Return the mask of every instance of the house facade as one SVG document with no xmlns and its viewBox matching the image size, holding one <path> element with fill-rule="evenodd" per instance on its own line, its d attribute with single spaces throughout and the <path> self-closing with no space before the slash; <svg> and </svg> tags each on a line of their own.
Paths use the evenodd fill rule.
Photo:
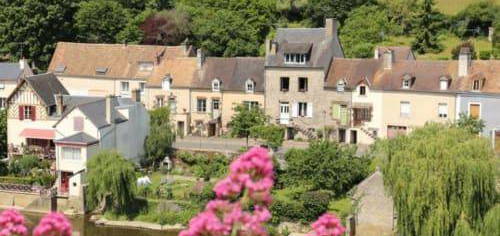
<svg viewBox="0 0 500 236">
<path fill-rule="evenodd" d="M 17 86 L 23 78 L 33 75 L 33 74 L 26 60 L 22 59 L 17 63 L 0 63 L 0 109 L 5 109 L 7 106 L 7 99 Z"/>
</svg>

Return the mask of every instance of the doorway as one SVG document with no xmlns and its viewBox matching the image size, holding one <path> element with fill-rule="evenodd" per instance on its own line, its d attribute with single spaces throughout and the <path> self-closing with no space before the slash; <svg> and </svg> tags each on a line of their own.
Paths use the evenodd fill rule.
<svg viewBox="0 0 500 236">
<path fill-rule="evenodd" d="M 280 124 L 285 124 L 285 125 L 289 124 L 290 116 L 290 112 L 289 103 L 287 102 L 284 102 L 280 103 Z"/>
<path fill-rule="evenodd" d="M 185 134 L 184 129 L 185 124 L 184 121 L 178 121 L 177 126 L 177 135 L 182 138 L 183 138 Z"/>
<path fill-rule="evenodd" d="M 345 143 L 346 141 L 346 130 L 344 129 L 339 129 L 338 131 L 339 133 L 339 137 L 338 135 L 339 139 L 339 143 Z"/>
<path fill-rule="evenodd" d="M 352 144 L 356 144 L 357 142 L 357 131 L 355 130 L 351 130 L 350 133 L 350 143 Z"/>
<path fill-rule="evenodd" d="M 209 137 L 217 135 L 216 134 L 216 130 L 217 124 L 215 123 L 210 123 L 208 129 L 208 135 Z"/>
<path fill-rule="evenodd" d="M 61 172 L 61 176 L 60 191 L 58 192 L 64 193 L 68 193 L 69 189 L 69 180 L 72 174 L 71 172 Z"/>
</svg>

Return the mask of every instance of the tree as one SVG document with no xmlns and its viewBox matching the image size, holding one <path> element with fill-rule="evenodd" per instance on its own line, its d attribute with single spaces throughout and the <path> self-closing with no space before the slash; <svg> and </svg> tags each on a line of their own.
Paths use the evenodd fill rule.
<svg viewBox="0 0 500 236">
<path fill-rule="evenodd" d="M 460 57 L 459 56 L 461 49 L 465 47 L 470 49 L 471 57 L 471 59 L 477 59 L 477 54 L 475 50 L 474 43 L 471 41 L 466 41 L 462 42 L 458 45 L 452 49 L 451 53 L 452 55 L 452 59 L 456 60 Z"/>
<path fill-rule="evenodd" d="M 99 43 L 117 43 L 116 35 L 122 31 L 127 23 L 129 18 L 129 14 L 123 6 L 117 2 L 113 1 L 99 0 L 91 0 L 80 3 L 80 7 L 75 16 L 75 27 L 77 31 L 77 39 L 84 42 Z"/>
<path fill-rule="evenodd" d="M 251 133 L 251 128 L 254 127 L 264 125 L 267 120 L 267 118 L 263 110 L 259 107 L 249 107 L 244 104 L 240 104 L 234 108 L 235 113 L 232 117 L 230 122 L 228 123 L 231 128 L 231 135 L 238 137 L 246 137 L 246 147 L 248 148 L 248 140 Z"/>
<path fill-rule="evenodd" d="M 266 125 L 256 126 L 255 126 L 250 129 L 251 136 L 255 138 L 259 138 L 263 140 L 264 140 L 266 146 L 267 146 L 272 149 L 276 149 L 281 146 L 284 140 L 285 130 L 283 127 L 277 125 L 271 124 Z"/>
<path fill-rule="evenodd" d="M 125 43 L 138 44 L 142 42 L 144 37 L 144 33 L 142 29 L 140 27 L 144 22 L 147 18 L 156 13 L 155 12 L 154 10 L 147 9 L 129 20 L 123 29 L 116 36 L 116 41 L 119 43 Z"/>
<path fill-rule="evenodd" d="M 495 204 L 498 195 L 496 188 L 495 156 L 489 141 L 465 130 L 442 124 L 431 123 L 422 128 L 417 129 L 408 135 L 386 140 L 378 140 L 375 146 L 375 154 L 382 159 L 382 170 L 385 183 L 394 200 L 395 210 L 398 216 L 397 225 L 397 232 L 402 235 L 436 235 L 436 231 L 441 235 L 453 235 L 457 224 L 462 215 L 466 216 L 472 227 L 477 229 L 488 210 Z"/>
<path fill-rule="evenodd" d="M 495 20 L 493 24 L 494 32 L 492 39 L 492 53 L 495 59 L 500 59 L 500 12 L 497 12 Z"/>
<path fill-rule="evenodd" d="M 305 12 L 305 16 L 310 17 L 312 20 L 314 26 L 319 27 L 323 25 L 326 18 L 334 18 L 342 22 L 346 19 L 348 15 L 351 10 L 368 3 L 374 2 L 370 0 L 309 0 L 306 6 Z"/>
<path fill-rule="evenodd" d="M 12 61 L 24 57 L 33 60 L 37 66 L 44 68 L 47 66 L 51 58 L 55 45 L 59 41 L 71 41 L 74 37 L 73 20 L 73 16 L 78 7 L 79 0 L 2 0 L 0 4 L 0 54 L 8 55 Z"/>
<path fill-rule="evenodd" d="M 454 30 L 456 35 L 463 38 L 482 35 L 487 37 L 489 28 L 492 26 L 496 16 L 500 10 L 500 6 L 489 1 L 479 1 L 471 4 L 465 8 L 456 15 L 453 20 L 455 24 L 455 28 Z"/>
<path fill-rule="evenodd" d="M 153 169 L 156 162 L 163 160 L 167 156 L 171 154 L 172 150 L 172 145 L 175 140 L 175 133 L 171 124 L 170 115 L 170 107 L 160 107 L 150 112 L 150 133 L 145 142 L 145 147 L 146 157 L 149 162 L 153 164 Z"/>
<path fill-rule="evenodd" d="M 89 209 L 95 209 L 100 206 L 102 211 L 107 210 L 111 210 L 115 212 L 123 212 L 135 198 L 136 188 L 136 179 L 134 165 L 123 157 L 118 153 L 114 151 L 101 151 L 90 159 L 87 163 L 87 172 L 86 177 L 87 183 L 86 202 Z"/>
<path fill-rule="evenodd" d="M 419 5 L 419 0 L 377 0 L 383 7 L 387 9 L 387 12 L 390 20 L 396 24 L 401 26 L 402 33 L 408 34 L 412 31 L 414 22 L 415 22 L 416 13 L 415 9 L 417 9 Z"/>
<path fill-rule="evenodd" d="M 485 127 L 484 121 L 480 119 L 476 119 L 464 113 L 460 113 L 459 115 L 459 119 L 456 121 L 455 126 L 457 127 L 465 130 L 472 134 L 478 134 L 482 132 L 484 127 Z"/>
<path fill-rule="evenodd" d="M 7 137 L 7 110 L 5 109 L 1 110 L 0 111 L 0 159 L 7 157 L 8 148 Z"/>
<path fill-rule="evenodd" d="M 386 11 L 376 6 L 361 6 L 361 7 L 354 9 L 350 14 L 340 32 L 340 37 L 347 57 L 373 57 L 373 49 L 376 44 L 382 42 L 386 35 L 392 34 L 397 27 L 389 21 Z"/>
<path fill-rule="evenodd" d="M 283 179 L 286 185 L 307 185 L 312 186 L 313 190 L 330 190 L 337 196 L 344 194 L 368 175 L 368 168 L 370 161 L 368 158 L 355 156 L 355 148 L 342 146 L 335 142 L 321 140 L 310 143 L 308 149 L 292 149 L 286 152 L 285 159 L 287 163 L 287 167 L 284 174 Z"/>
<path fill-rule="evenodd" d="M 417 21 L 414 30 L 415 35 L 415 39 L 412 43 L 412 49 L 416 51 L 421 54 L 432 52 L 441 51 L 441 46 L 438 41 L 439 32 L 441 28 L 441 21 L 442 15 L 437 12 L 434 8 L 434 4 L 435 4 L 433 0 L 424 0 L 420 10 L 417 16 Z"/>
<path fill-rule="evenodd" d="M 140 25 L 140 29 L 144 32 L 144 36 L 142 42 L 145 44 L 170 45 L 178 45 L 184 41 L 190 33 L 189 24 L 190 24 L 188 16 L 184 13 L 178 11 L 174 9 L 174 10 L 163 11 L 150 16 Z"/>
</svg>

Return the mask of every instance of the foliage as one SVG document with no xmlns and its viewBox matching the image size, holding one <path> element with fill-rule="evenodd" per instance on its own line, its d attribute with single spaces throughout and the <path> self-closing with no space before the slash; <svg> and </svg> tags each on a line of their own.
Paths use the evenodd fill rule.
<svg viewBox="0 0 500 236">
<path fill-rule="evenodd" d="M 35 184 L 35 179 L 31 177 L 20 177 L 4 176 L 0 176 L 0 183 L 18 184 L 27 185 L 32 185 L 34 182 Z"/>
<path fill-rule="evenodd" d="M 21 157 L 12 160 L 9 164 L 9 172 L 12 174 L 22 176 L 28 176 L 34 168 L 39 168 L 41 163 L 38 157 L 33 155 L 25 155 Z"/>
<path fill-rule="evenodd" d="M 133 17 L 130 17 L 128 21 L 125 25 L 123 29 L 116 35 L 116 43 L 123 43 L 138 44 L 142 42 L 143 42 L 144 33 L 142 29 L 140 27 L 146 19 L 155 13 L 153 10 L 147 10 L 144 11 Z"/>
<path fill-rule="evenodd" d="M 190 165 L 194 170 L 194 174 L 198 177 L 202 178 L 207 181 L 214 177 L 220 177 L 225 175 L 227 168 L 229 164 L 229 159 L 225 155 L 216 153 L 211 155 L 200 153 L 193 154 L 189 152 L 181 151 L 176 153 L 176 157 L 186 164 Z"/>
<path fill-rule="evenodd" d="M 457 127 L 465 130 L 472 134 L 478 134 L 482 132 L 485 125 L 484 121 L 480 119 L 476 119 L 464 113 L 460 113 L 459 115 L 459 119 L 455 122 L 455 126 Z"/>
<path fill-rule="evenodd" d="M 492 54 L 491 53 L 490 51 L 480 51 L 479 54 L 479 59 L 484 60 L 488 60 L 490 59 Z"/>
<path fill-rule="evenodd" d="M 396 24 L 401 25 L 402 33 L 408 34 L 411 33 L 414 24 L 416 19 L 416 13 L 415 9 L 419 8 L 419 0 L 377 0 L 383 7 L 387 9 L 387 13 L 390 20 Z"/>
<path fill-rule="evenodd" d="M 150 112 L 150 133 L 145 142 L 145 147 L 146 157 L 150 163 L 155 163 L 162 160 L 167 156 L 171 154 L 172 150 L 172 144 L 175 140 L 175 133 L 171 124 L 170 119 L 170 107 L 160 107 Z"/>
<path fill-rule="evenodd" d="M 267 118 L 263 110 L 259 107 L 253 107 L 249 108 L 249 107 L 243 104 L 238 104 L 234 109 L 235 113 L 232 117 L 230 122 L 228 123 L 231 128 L 231 135 L 238 137 L 246 137 L 246 145 L 248 148 L 248 139 L 251 133 L 251 128 L 253 127 L 260 126 L 264 125 L 267 120 Z"/>
<path fill-rule="evenodd" d="M 439 33 L 442 27 L 443 15 L 437 12 L 434 8 L 434 0 L 424 0 L 422 5 L 417 15 L 417 19 L 414 30 L 415 35 L 415 39 L 412 43 L 412 49 L 421 54 L 429 52 L 434 52 L 442 50 L 441 46 L 438 41 Z"/>
<path fill-rule="evenodd" d="M 495 206 L 490 209 L 484 218 L 481 230 L 482 234 L 482 236 L 493 235 L 500 235 L 500 220 L 499 222 L 500 216 L 500 205 L 498 202 Z"/>
<path fill-rule="evenodd" d="M 466 8 L 461 11 L 454 17 L 454 21 L 456 25 L 454 30 L 457 36 L 464 38 L 472 36 L 488 36 L 488 28 L 492 26 L 496 16 L 500 10 L 500 6 L 491 2 L 487 1 L 478 1 L 478 2 L 471 4 Z"/>
<path fill-rule="evenodd" d="M 333 18 L 338 20 L 342 22 L 347 18 L 348 14 L 351 10 L 368 3 L 374 2 L 371 0 L 308 0 L 305 8 L 304 15 L 312 19 L 313 26 L 318 27 L 323 26 L 325 18 Z"/>
<path fill-rule="evenodd" d="M 394 200 L 395 208 L 398 217 L 397 231 L 403 235 L 434 235 L 434 232 L 440 232 L 440 235 L 452 235 L 461 216 L 465 214 L 473 228 L 479 227 L 480 221 L 495 202 L 498 194 L 495 188 L 496 174 L 494 170 L 494 154 L 489 141 L 467 131 L 463 129 L 455 128 L 440 124 L 428 124 L 424 127 L 417 129 L 407 136 L 401 136 L 388 140 L 381 140 L 376 143 L 375 153 L 383 158 L 383 168 L 384 180 Z"/>
<path fill-rule="evenodd" d="M 457 223 L 454 231 L 453 236 L 472 236 L 476 235 L 471 228 L 464 215 L 462 215 Z"/>
<path fill-rule="evenodd" d="M 7 175 L 9 173 L 8 164 L 8 163 L 2 160 L 0 160 L 0 177 L 3 176 Z"/>
<path fill-rule="evenodd" d="M 264 144 L 270 148 L 272 149 L 276 149 L 282 145 L 284 140 L 285 130 L 283 127 L 277 125 L 271 124 L 266 125 L 256 126 L 255 126 L 250 129 L 251 136 L 257 138 L 264 140 Z"/>
<path fill-rule="evenodd" d="M 325 141 L 315 141 L 310 143 L 308 148 L 303 150 L 295 149 L 288 150 L 284 157 L 287 162 L 287 168 L 282 178 L 286 186 L 311 185 L 313 190 L 318 190 L 322 189 L 331 191 L 337 196 L 344 194 L 368 175 L 368 170 L 370 162 L 369 158 L 356 156 L 354 148 L 342 146 L 335 142 Z"/>
<path fill-rule="evenodd" d="M 492 52 L 493 56 L 497 59 L 500 59 L 500 12 L 498 12 L 496 16 L 495 20 L 493 24 L 494 32 L 494 34 L 492 38 Z"/>
<path fill-rule="evenodd" d="M 470 50 L 471 55 L 471 59 L 477 59 L 477 54 L 474 45 L 475 44 L 471 41 L 465 41 L 463 42 L 462 42 L 452 49 L 451 53 L 452 55 L 452 59 L 457 60 L 459 57 L 460 52 L 462 48 L 469 48 Z"/>
<path fill-rule="evenodd" d="M 106 208 L 117 212 L 122 211 L 134 200 L 136 191 L 136 179 L 134 165 L 123 157 L 118 153 L 114 151 L 101 151 L 90 159 L 87 163 L 87 173 L 86 178 L 88 186 L 86 193 L 86 202 L 89 209 L 95 209 L 101 204 L 105 204 Z"/>
<path fill-rule="evenodd" d="M 197 203 L 201 205 L 204 205 L 211 200 L 215 199 L 215 194 L 213 191 L 214 184 L 212 183 L 206 183 L 203 187 L 201 191 L 197 193 L 193 192 L 190 193 L 190 199 Z"/>
<path fill-rule="evenodd" d="M 302 220 L 305 222 L 310 222 L 317 218 L 328 210 L 329 202 L 333 195 L 330 191 L 322 190 L 307 192 L 301 196 L 301 201 L 304 207 L 303 218 Z"/>
<path fill-rule="evenodd" d="M 128 18 L 128 13 L 122 5 L 115 1 L 97 0 L 91 0 L 80 3 L 80 7 L 78 11 L 75 15 L 75 27 L 77 31 L 77 39 L 78 39 L 84 42 L 99 43 L 116 43 L 116 35 L 124 28 Z"/>
<path fill-rule="evenodd" d="M 1 111 L 0 109 L 0 159 L 7 157 L 8 146 L 7 141 L 7 111 L 6 109 L 2 109 Z M 0 176 L 1 174 L 1 170 L 0 171 Z"/>
<path fill-rule="evenodd" d="M 172 9 L 174 10 L 163 11 L 150 16 L 143 22 L 140 26 L 141 31 L 144 32 L 144 39 L 141 41 L 145 44 L 170 45 L 178 45 L 184 41 L 190 33 L 190 29 L 189 26 L 190 24 L 188 16 L 183 12 Z"/>
<path fill-rule="evenodd" d="M 376 44 L 382 42 L 387 35 L 394 34 L 397 30 L 396 25 L 390 22 L 387 15 L 387 11 L 377 6 L 362 6 L 355 9 L 349 13 L 350 14 L 340 32 L 341 41 L 347 57 L 368 57 L 373 56 L 373 49 Z"/>
</svg>

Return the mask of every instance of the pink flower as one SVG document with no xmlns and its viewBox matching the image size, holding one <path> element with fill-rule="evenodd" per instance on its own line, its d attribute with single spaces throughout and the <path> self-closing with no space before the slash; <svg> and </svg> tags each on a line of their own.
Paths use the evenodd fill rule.
<svg viewBox="0 0 500 236">
<path fill-rule="evenodd" d="M 67 218 L 63 214 L 53 212 L 55 213 L 50 213 L 44 216 L 34 230 L 33 233 L 34 236 L 72 236 L 72 230 L 71 225 Z"/>
<path fill-rule="evenodd" d="M 25 226 L 25 221 L 23 216 L 16 210 L 10 209 L 12 210 L 7 210 L 3 211 L 0 215 L 0 236 L 22 235 L 27 235 L 27 229 Z"/>
<path fill-rule="evenodd" d="M 215 214 L 214 212 L 210 211 L 204 211 L 192 219 L 189 223 L 189 228 L 180 232 L 179 236 L 220 236 L 229 235 L 231 231 L 231 227 L 229 225 L 223 224 Z"/>
<path fill-rule="evenodd" d="M 314 231 L 307 236 L 338 236 L 342 235 L 345 231 L 345 229 L 341 224 L 340 220 L 334 215 L 327 213 L 325 213 L 315 222 L 311 225 Z"/>
</svg>

